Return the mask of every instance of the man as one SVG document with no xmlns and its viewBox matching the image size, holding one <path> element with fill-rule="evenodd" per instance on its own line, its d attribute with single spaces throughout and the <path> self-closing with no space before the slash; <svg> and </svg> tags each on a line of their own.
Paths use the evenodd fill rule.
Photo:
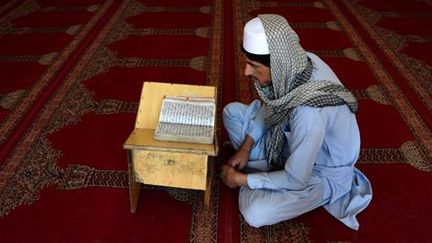
<svg viewBox="0 0 432 243">
<path fill-rule="evenodd" d="M 224 183 L 232 189 L 240 185 L 239 198 L 239 208 L 246 222 L 255 227 L 272 224 L 293 218 L 321 206 L 350 228 L 358 230 L 359 226 L 355 216 L 367 207 L 372 197 L 372 190 L 368 180 L 354 165 L 358 158 L 360 143 L 359 131 L 354 113 L 357 109 L 357 102 L 351 93 L 345 89 L 331 69 L 316 55 L 304 51 L 299 43 L 299 38 L 284 18 L 278 15 L 260 15 L 245 24 L 242 49 L 246 56 L 245 74 L 254 84 L 263 104 L 257 99 L 249 105 L 234 103 L 228 104 L 223 110 L 223 121 L 233 146 L 237 151 L 222 168 L 221 177 Z"/>
</svg>

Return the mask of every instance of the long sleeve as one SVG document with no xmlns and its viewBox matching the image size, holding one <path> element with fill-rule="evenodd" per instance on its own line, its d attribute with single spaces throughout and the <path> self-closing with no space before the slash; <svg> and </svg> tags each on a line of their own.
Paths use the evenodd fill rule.
<svg viewBox="0 0 432 243">
<path fill-rule="evenodd" d="M 264 116 L 265 110 L 265 106 L 260 104 L 262 103 L 258 100 L 256 100 L 250 105 L 256 106 L 258 107 L 254 109 L 259 109 L 249 123 L 249 126 L 247 130 L 247 135 L 248 135 L 253 138 L 255 142 L 259 140 L 267 131 L 267 127 L 265 123 Z"/>
<path fill-rule="evenodd" d="M 325 132 L 325 123 L 320 115 L 320 108 L 302 107 L 298 107 L 295 114 L 290 122 L 291 132 L 286 132 L 287 144 L 290 154 L 286 162 L 284 170 L 269 172 L 256 173 L 248 175 L 248 186 L 252 189 L 258 189 L 262 188 L 271 189 L 279 189 L 300 190 L 306 187 L 309 181 L 311 174 L 324 140 Z"/>
</svg>

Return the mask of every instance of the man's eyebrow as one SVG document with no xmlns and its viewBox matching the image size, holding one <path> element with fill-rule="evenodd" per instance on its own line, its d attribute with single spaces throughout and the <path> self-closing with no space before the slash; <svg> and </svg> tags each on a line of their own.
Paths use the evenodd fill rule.
<svg viewBox="0 0 432 243">
<path fill-rule="evenodd" d="M 246 63 L 252 66 L 256 67 L 259 65 L 255 63 L 254 63 L 251 61 L 246 61 Z"/>
</svg>

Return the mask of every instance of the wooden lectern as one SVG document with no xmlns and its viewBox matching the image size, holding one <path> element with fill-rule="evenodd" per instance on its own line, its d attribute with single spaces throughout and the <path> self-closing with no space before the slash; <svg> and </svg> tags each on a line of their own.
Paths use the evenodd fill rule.
<svg viewBox="0 0 432 243">
<path fill-rule="evenodd" d="M 139 197 L 140 187 L 140 183 L 163 186 L 192 189 L 200 190 L 204 190 L 204 205 L 208 207 L 211 193 L 212 162 L 218 151 L 218 146 L 215 131 L 215 138 L 213 144 L 204 144 L 162 141 L 154 140 L 153 137 L 155 129 L 158 124 L 161 105 L 164 97 L 169 96 L 211 97 L 216 99 L 217 95 L 216 88 L 212 86 L 175 84 L 151 82 L 144 82 L 135 127 L 123 146 L 127 151 L 128 156 L 129 190 L 130 208 L 132 213 L 136 212 L 137 202 Z"/>
</svg>

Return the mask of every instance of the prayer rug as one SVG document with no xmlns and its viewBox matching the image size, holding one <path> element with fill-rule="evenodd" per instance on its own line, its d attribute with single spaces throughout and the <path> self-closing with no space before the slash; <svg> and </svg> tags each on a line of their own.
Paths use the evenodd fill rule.
<svg viewBox="0 0 432 243">
<path fill-rule="evenodd" d="M 247 103 L 257 97 L 253 87 L 244 77 L 243 72 L 245 63 L 240 48 L 243 24 L 258 14 L 271 13 L 283 15 L 299 35 L 301 43 L 306 50 L 317 54 L 332 68 L 341 80 L 358 98 L 360 108 L 357 114 L 362 140 L 360 157 L 357 167 L 364 172 L 371 182 L 374 195 L 371 203 L 368 208 L 357 216 L 361 226 L 358 232 L 349 229 L 321 208 L 305 214 L 295 219 L 257 229 L 247 225 L 239 214 L 237 203 L 237 192 L 232 190 L 228 196 L 223 196 L 224 192 L 229 190 L 224 186 L 220 188 L 221 205 L 220 212 L 225 211 L 232 214 L 231 218 L 225 221 L 232 225 L 219 228 L 226 231 L 222 242 L 309 242 L 421 242 L 431 238 L 432 234 L 429 228 L 432 224 L 432 190 L 429 186 L 432 182 L 431 172 L 432 168 L 431 93 L 431 18 L 432 7 L 430 1 L 381 1 L 363 0 L 285 1 L 233 0 L 233 43 L 234 55 L 224 59 L 235 58 L 235 92 L 238 100 Z"/>
<path fill-rule="evenodd" d="M 135 0 L 78 0 L 57 1 L 51 0 L 6 1 L 0 8 L 0 205 L 0 235 L 3 242 L 217 242 L 218 176 L 214 177 L 209 209 L 203 208 L 203 192 L 147 186 L 141 191 L 136 214 L 130 214 L 127 184 L 127 158 L 122 146 L 133 128 L 143 81 L 214 85 L 218 87 L 218 93 L 222 98 L 222 2 L 206 0 L 171 1 Z"/>
</svg>

